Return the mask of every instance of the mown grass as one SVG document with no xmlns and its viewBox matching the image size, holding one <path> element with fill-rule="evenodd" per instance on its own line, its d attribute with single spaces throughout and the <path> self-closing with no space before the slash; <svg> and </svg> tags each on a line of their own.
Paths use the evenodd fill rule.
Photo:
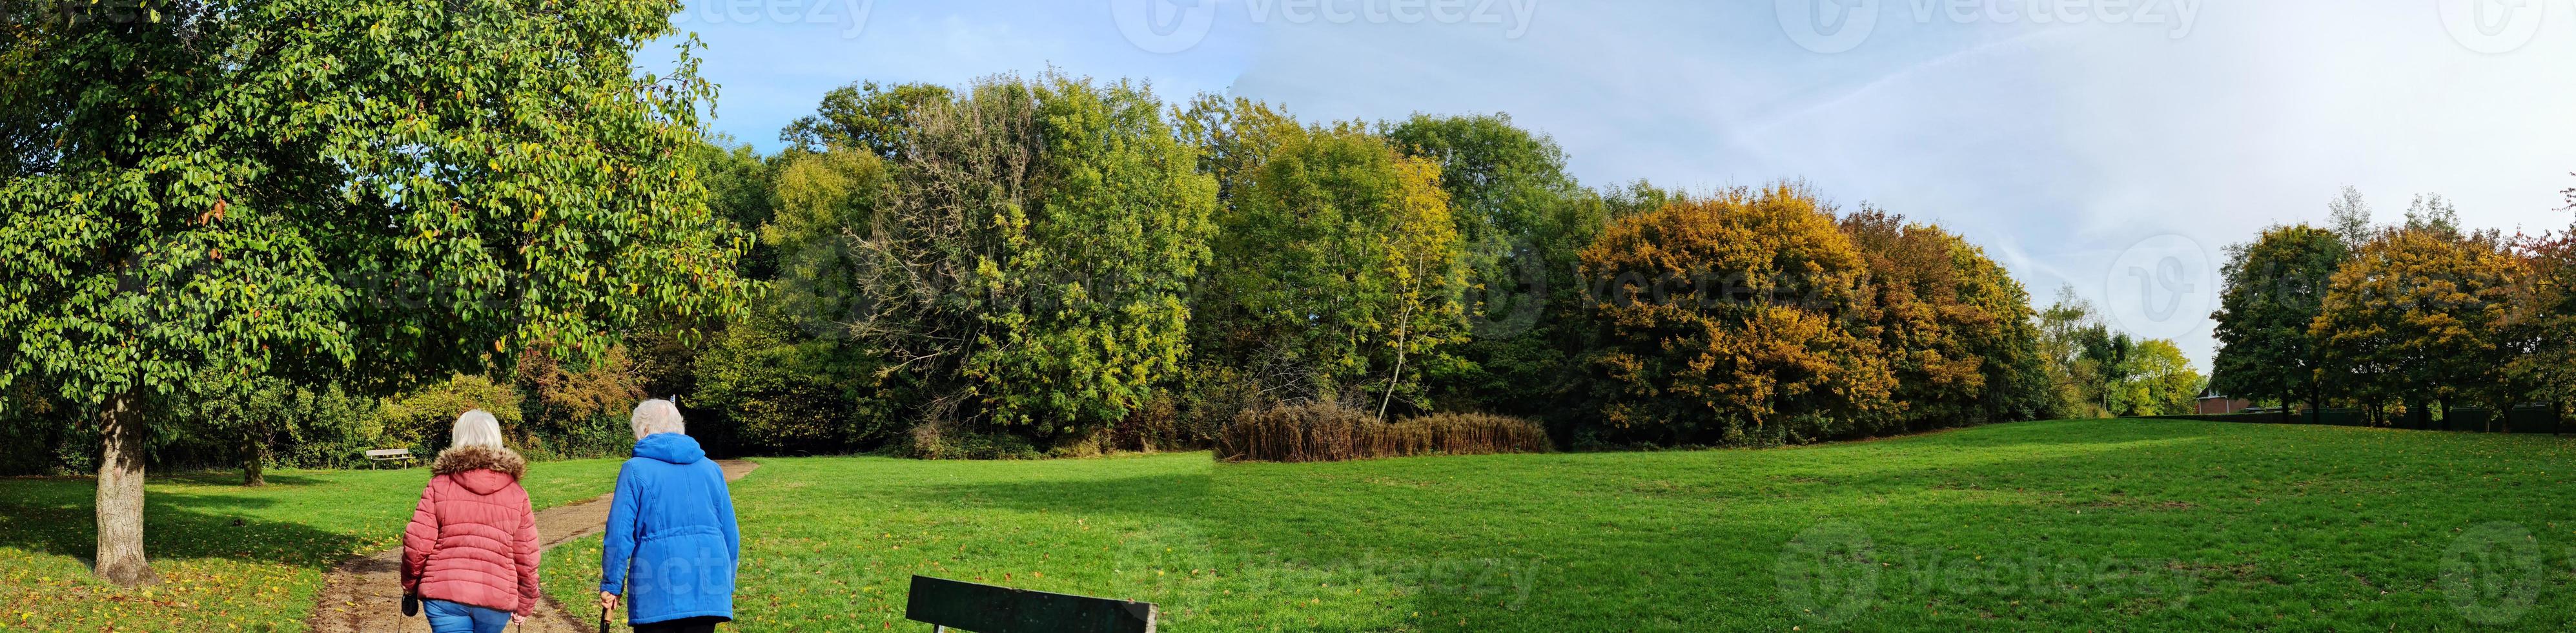
<svg viewBox="0 0 2576 633">
<path fill-rule="evenodd" d="M 2576 444 L 2561 438 L 2172 421 L 2106 420 L 2009 424 L 1892 440 L 1773 450 L 1449 457 L 1303 465 L 1226 464 L 1216 467 L 1216 538 L 1245 562 L 1218 565 L 1279 579 L 1301 591 L 1261 604 L 1219 604 L 1205 620 L 1225 628 L 1292 630 L 2341 630 L 2436 630 L 2489 622 L 2520 630 L 2566 630 L 2576 625 Z M 2445 555 L 2522 584 L 2489 594 L 2445 589 Z M 2471 598 L 2471 610 L 2455 608 L 2452 596 Z"/>
<path fill-rule="evenodd" d="M 773 459 L 733 486 L 748 550 L 737 602 L 740 631 L 921 630 L 900 620 L 909 576 L 917 573 L 1051 591 L 1157 601 L 1166 631 L 2151 630 L 2569 630 L 2576 618 L 2576 439 L 2181 421 L 2109 420 L 2010 424 L 1881 441 L 1769 450 L 1433 457 L 1313 464 L 1216 464 L 1204 453 L 1057 461 L 935 462 L 865 457 Z M 277 487 L 246 491 L 215 478 L 154 484 L 155 549 L 169 583 L 150 596 L 91 585 L 73 556 L 87 553 L 87 481 L 0 480 L 0 629 L 159 630 L 296 629 L 328 562 L 389 543 L 423 471 L 388 473 L 280 473 Z M 596 536 L 549 553 L 548 591 L 586 618 L 597 572 Z M 539 497 L 558 502 L 605 492 L 616 463 L 541 465 Z"/>
<path fill-rule="evenodd" d="M 924 462 L 874 458 L 772 460 L 734 487 L 748 541 L 738 605 L 742 631 L 900 629 L 906 578 L 919 573 L 1053 591 L 1158 601 L 1169 631 L 2146 630 L 2437 630 L 2490 622 L 2511 630 L 2562 630 L 2576 625 L 2576 460 L 2576 442 L 2557 438 L 2172 421 L 2109 420 L 2022 423 L 1871 442 L 1769 450 L 1436 457 L 1316 464 L 1210 464 L 1205 455 L 1041 462 Z M 549 559 L 582 571 L 547 575 L 566 603 L 590 599 L 597 541 Z M 2446 591 L 2442 563 L 2452 553 L 2495 577 L 2528 582 L 2494 594 Z M 2464 613 L 2452 596 L 2484 599 Z"/>
<path fill-rule="evenodd" d="M 92 580 L 87 561 L 94 551 L 94 485 L 89 478 L 0 478 L 0 630 L 155 631 L 300 631 L 331 566 L 348 557 L 394 546 L 430 473 L 426 468 L 370 471 L 272 470 L 262 488 L 241 488 L 238 473 L 151 474 L 147 484 L 146 549 L 164 583 L 132 591 Z M 612 487 L 619 459 L 532 463 L 525 485 L 537 506 L 547 507 L 603 495 Z"/>
<path fill-rule="evenodd" d="M 745 546 L 736 599 L 736 629 L 750 631 L 920 630 L 902 619 L 910 575 L 922 574 L 1032 589 L 1178 603 L 1182 586 L 1156 586 L 1132 582 L 1147 554 L 1187 545 L 1169 526 L 1191 522 L 1204 512 L 1211 461 L 1207 452 L 1049 461 L 927 461 L 879 457 L 758 459 L 761 467 L 731 485 Z M 600 540 L 596 535 L 561 545 L 549 558 L 546 590 L 585 622 L 594 621 Z"/>
</svg>

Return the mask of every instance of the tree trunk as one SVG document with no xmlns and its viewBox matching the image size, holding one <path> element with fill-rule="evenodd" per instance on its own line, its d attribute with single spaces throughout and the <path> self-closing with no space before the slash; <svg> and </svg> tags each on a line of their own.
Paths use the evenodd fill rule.
<svg viewBox="0 0 2576 633">
<path fill-rule="evenodd" d="M 156 583 L 159 579 L 150 567 L 143 548 L 145 470 L 143 448 L 145 421 L 134 405 L 132 394 L 121 394 L 110 399 L 99 412 L 104 448 L 97 475 L 95 503 L 97 534 L 94 574 L 111 582 L 129 587 Z"/>
<path fill-rule="evenodd" d="M 245 434 L 243 450 L 244 487 L 260 487 L 265 485 L 263 468 L 266 449 L 263 433 L 251 432 Z"/>
<path fill-rule="evenodd" d="M 1392 397 L 1392 393 L 1400 380 L 1406 357 L 1411 311 L 1414 307 L 1409 303 L 1402 312 L 1399 321 L 1400 327 L 1398 335 L 1398 352 L 1393 374 L 1390 378 L 1377 417 L 1383 423 Z"/>
</svg>

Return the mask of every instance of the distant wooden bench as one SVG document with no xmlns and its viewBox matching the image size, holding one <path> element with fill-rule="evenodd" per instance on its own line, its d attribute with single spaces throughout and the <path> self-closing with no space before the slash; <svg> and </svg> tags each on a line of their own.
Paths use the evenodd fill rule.
<svg viewBox="0 0 2576 633">
<path fill-rule="evenodd" d="M 397 449 L 388 449 L 370 450 L 363 452 L 366 459 L 379 465 L 390 462 L 405 462 L 418 459 L 409 448 L 399 448 Z"/>
<path fill-rule="evenodd" d="M 1157 609 L 1152 603 L 1025 590 L 915 575 L 911 581 L 905 618 L 934 625 L 934 632 L 960 630 L 981 633 L 1154 633 Z"/>
</svg>

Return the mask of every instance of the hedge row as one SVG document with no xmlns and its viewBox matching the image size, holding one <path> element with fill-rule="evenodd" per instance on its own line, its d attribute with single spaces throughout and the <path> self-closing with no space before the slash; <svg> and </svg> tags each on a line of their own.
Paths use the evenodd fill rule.
<svg viewBox="0 0 2576 633">
<path fill-rule="evenodd" d="M 2361 409 L 2322 409 L 2312 416 L 2308 412 L 2163 415 L 2159 416 L 2136 416 L 2145 419 L 2169 419 L 2224 422 L 2326 425 L 2436 431 L 2558 434 L 2576 431 L 2576 421 L 2568 420 L 2555 409 L 2546 407 L 2519 407 L 2510 411 L 2500 421 L 2486 408 L 2463 407 L 2451 409 L 2444 417 L 2397 415 L 2375 422 Z"/>
</svg>

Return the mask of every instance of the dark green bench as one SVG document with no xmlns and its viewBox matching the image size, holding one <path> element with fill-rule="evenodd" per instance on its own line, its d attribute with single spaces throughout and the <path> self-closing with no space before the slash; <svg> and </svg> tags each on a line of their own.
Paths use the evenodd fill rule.
<svg viewBox="0 0 2576 633">
<path fill-rule="evenodd" d="M 1153 633 L 1158 609 L 1151 603 L 1034 591 L 914 575 L 911 582 L 905 618 L 934 625 L 934 631 L 962 630 L 977 633 Z"/>
</svg>

